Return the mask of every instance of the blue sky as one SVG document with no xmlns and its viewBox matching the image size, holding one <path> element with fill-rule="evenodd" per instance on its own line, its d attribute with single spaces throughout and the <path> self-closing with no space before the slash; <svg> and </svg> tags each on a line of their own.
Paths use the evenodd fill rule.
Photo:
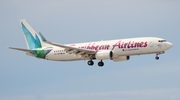
<svg viewBox="0 0 180 100">
<path fill-rule="evenodd" d="M 179 43 L 180 33 L 180 0 L 107 0 L 37 0 L 0 0 L 0 27 L 1 25 L 0 34 L 1 51 L 0 64 L 0 100 L 51 100 L 99 100 L 157 100 L 161 99 L 166 100 L 180 100 L 180 59 L 178 54 L 180 47 Z M 23 32 L 19 23 L 19 19 L 26 19 L 34 27 L 36 31 L 40 32 L 49 40 L 54 42 L 63 44 L 103 40 L 108 40 L 113 39 L 149 36 L 165 38 L 166 39 L 174 44 L 174 46 L 164 54 L 160 56 L 159 62 L 154 59 L 155 55 L 132 56 L 129 61 L 115 63 L 111 61 L 107 60 L 104 67 L 100 69 L 96 64 L 97 60 L 92 68 L 87 65 L 87 61 L 67 62 L 61 62 L 41 60 L 27 56 L 25 53 L 8 49 L 9 46 L 26 48 Z"/>
</svg>

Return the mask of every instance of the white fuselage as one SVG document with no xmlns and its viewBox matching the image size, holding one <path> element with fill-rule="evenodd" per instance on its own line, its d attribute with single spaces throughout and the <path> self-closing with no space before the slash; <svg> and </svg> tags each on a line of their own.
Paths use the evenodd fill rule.
<svg viewBox="0 0 180 100">
<path fill-rule="evenodd" d="M 131 38 L 125 39 L 110 40 L 104 41 L 91 42 L 81 43 L 77 43 L 66 45 L 51 42 L 51 41 L 46 40 L 44 36 L 40 33 L 37 33 L 25 19 L 20 20 L 25 39 L 28 49 L 12 47 L 8 47 L 11 49 L 26 52 L 26 54 L 37 58 L 49 60 L 62 61 L 67 61 L 84 60 L 88 60 L 87 64 L 91 66 L 94 65 L 93 59 L 94 60 L 99 60 L 98 64 L 101 68 L 104 64 L 103 60 L 110 59 L 108 60 L 112 60 L 115 62 L 123 61 L 131 59 L 130 58 L 130 56 L 134 55 L 151 54 L 155 53 L 156 55 L 155 59 L 158 61 L 159 57 L 158 55 L 163 53 L 167 50 L 171 48 L 173 46 L 172 43 L 168 42 L 162 38 L 152 37 Z"/>
<path fill-rule="evenodd" d="M 96 50 L 97 52 L 102 51 L 112 51 L 114 55 L 114 57 L 127 56 L 135 55 L 148 54 L 157 53 L 155 54 L 160 54 L 172 47 L 172 43 L 168 42 L 161 38 L 149 37 L 144 37 L 140 38 L 136 38 L 122 39 L 103 41 L 94 42 L 80 43 L 70 44 L 66 46 L 78 47 L 77 48 L 92 50 Z M 67 51 L 63 48 L 54 46 L 50 53 L 49 52 L 46 56 L 46 59 L 50 60 L 65 61 L 82 60 L 88 60 L 91 58 L 83 56 L 80 54 L 76 53 L 76 54 L 73 53 L 74 51 L 65 52 Z M 98 59 L 101 60 L 105 60 L 106 58 L 102 59 Z"/>
</svg>

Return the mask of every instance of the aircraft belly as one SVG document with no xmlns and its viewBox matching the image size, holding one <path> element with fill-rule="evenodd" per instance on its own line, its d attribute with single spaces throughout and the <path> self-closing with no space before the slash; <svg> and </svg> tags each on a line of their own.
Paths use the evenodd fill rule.
<svg viewBox="0 0 180 100">
<path fill-rule="evenodd" d="M 80 55 L 68 54 L 54 54 L 50 53 L 52 54 L 48 54 L 46 57 L 47 60 L 51 60 L 62 61 L 69 61 L 78 60 L 82 60 L 83 59 Z"/>
</svg>

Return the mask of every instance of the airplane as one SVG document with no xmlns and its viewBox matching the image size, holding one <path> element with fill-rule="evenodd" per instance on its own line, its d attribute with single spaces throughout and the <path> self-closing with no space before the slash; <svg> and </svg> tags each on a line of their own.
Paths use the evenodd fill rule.
<svg viewBox="0 0 180 100">
<path fill-rule="evenodd" d="M 27 55 L 42 59 L 58 61 L 71 61 L 84 60 L 88 60 L 87 64 L 90 66 L 94 65 L 93 59 L 94 60 L 99 60 L 98 65 L 100 67 L 104 66 L 104 64 L 103 60 L 111 60 L 115 62 L 125 61 L 130 59 L 130 56 L 138 55 L 151 54 L 156 54 L 155 59 L 158 60 L 159 58 L 159 54 L 163 54 L 167 50 L 169 49 L 174 45 L 164 39 L 156 37 L 143 37 L 133 38 L 121 39 L 102 41 L 79 43 L 66 44 L 66 45 L 56 43 L 48 41 L 40 32 L 37 33 L 25 19 L 21 19 L 20 22 L 24 35 L 26 43 L 28 49 L 10 47 L 8 48 L 21 51 L 26 52 Z"/>
</svg>

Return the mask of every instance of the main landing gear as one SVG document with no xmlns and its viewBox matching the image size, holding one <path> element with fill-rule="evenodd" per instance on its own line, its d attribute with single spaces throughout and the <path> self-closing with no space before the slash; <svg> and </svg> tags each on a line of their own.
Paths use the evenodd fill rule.
<svg viewBox="0 0 180 100">
<path fill-rule="evenodd" d="M 94 62 L 91 60 L 90 60 L 86 63 L 90 66 L 94 65 Z M 101 60 L 102 61 L 98 62 L 98 66 L 100 67 L 104 66 L 104 62 Z"/>
<path fill-rule="evenodd" d="M 91 60 L 90 60 L 87 62 L 89 66 L 93 66 L 94 64 L 95 63 Z"/>
<path fill-rule="evenodd" d="M 100 67 L 104 66 L 104 62 L 101 60 L 102 61 L 98 62 L 98 66 Z"/>
</svg>

